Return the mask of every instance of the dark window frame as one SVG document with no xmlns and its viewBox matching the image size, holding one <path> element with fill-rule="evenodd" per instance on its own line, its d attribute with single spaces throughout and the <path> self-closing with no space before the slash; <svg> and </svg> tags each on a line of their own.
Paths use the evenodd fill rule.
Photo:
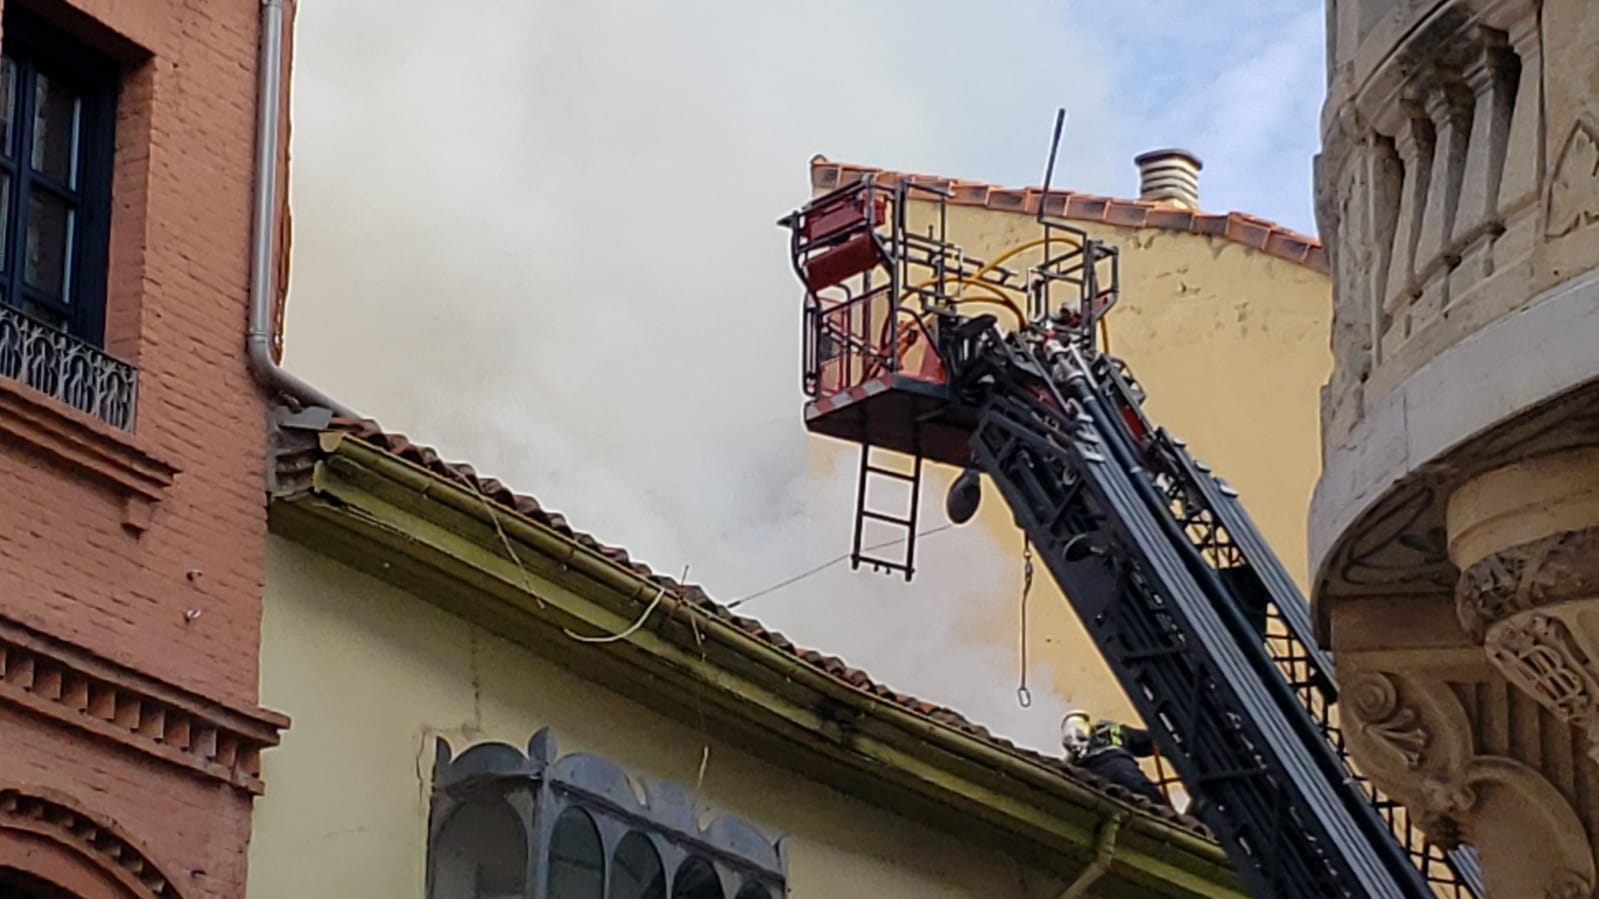
<svg viewBox="0 0 1599 899">
<path fill-rule="evenodd" d="M 0 271 L 0 301 L 15 308 L 25 299 L 62 317 L 67 333 L 97 348 L 104 347 L 117 107 L 121 77 L 115 64 L 30 14 L 6 10 L 0 49 L 16 66 L 15 98 L 10 146 L 0 146 L 0 170 L 12 179 L 4 213 L 3 267 Z M 39 73 L 79 93 L 78 185 L 75 189 L 32 169 L 30 155 L 35 102 L 33 90 Z M 63 267 L 68 286 L 62 299 L 25 283 L 25 258 L 29 199 L 35 186 L 68 202 L 74 210 L 73 241 Z"/>
</svg>

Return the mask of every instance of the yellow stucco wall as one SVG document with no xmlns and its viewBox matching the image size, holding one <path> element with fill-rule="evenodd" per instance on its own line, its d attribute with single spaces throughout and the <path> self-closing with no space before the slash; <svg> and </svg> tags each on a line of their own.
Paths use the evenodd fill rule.
<svg viewBox="0 0 1599 899">
<path fill-rule="evenodd" d="M 1238 490 L 1247 508 L 1302 589 L 1306 582 L 1306 514 L 1319 469 L 1319 393 L 1332 368 L 1329 342 L 1331 287 L 1329 276 L 1216 237 L 1159 230 L 1085 225 L 1092 235 L 1121 247 L 1121 300 L 1108 319 L 1112 352 L 1126 360 L 1149 394 L 1146 407 L 1153 421 L 1188 441 L 1190 450 Z M 1028 642 L 1031 657 L 1047 664 L 1058 694 L 1097 715 L 1137 720 L 1118 685 L 1041 565 L 1032 596 Z M 923 552 L 937 552 L 956 541 L 987 538 L 1017 564 L 999 573 L 976 620 L 974 639 L 996 646 L 1017 645 L 1021 536 L 1000 496 L 989 486 L 979 516 L 959 533 L 942 536 Z M 987 260 L 1042 233 L 1032 216 L 977 207 L 948 206 L 948 237 L 974 256 Z M 818 482 L 854 468 L 857 451 L 853 445 L 812 437 L 810 476 Z M 924 525 L 942 521 L 944 492 L 951 472 L 936 472 L 924 494 Z M 916 204 L 912 227 L 922 231 L 931 217 L 926 204 Z M 1040 257 L 1034 250 L 1006 264 L 1020 271 Z M 849 509 L 811 508 L 810 515 L 847 516 Z M 979 722 L 991 716 L 982 708 L 961 709 Z"/>
<path fill-rule="evenodd" d="M 471 742 L 498 740 L 521 746 L 541 726 L 553 729 L 561 752 L 594 752 L 637 774 L 693 785 L 704 742 L 700 734 L 548 663 L 534 654 L 413 597 L 274 535 L 268 544 L 262 642 L 261 702 L 293 717 L 282 744 L 263 756 L 268 793 L 257 801 L 250 855 L 248 894 L 253 899 L 335 896 L 347 899 L 422 899 L 424 882 L 428 785 L 435 736 L 446 736 L 458 752 Z M 851 798 L 712 740 L 704 787 L 705 800 L 790 839 L 789 885 L 794 899 L 842 897 L 1042 897 L 1055 895 L 1063 885 L 991 852 Z"/>
</svg>

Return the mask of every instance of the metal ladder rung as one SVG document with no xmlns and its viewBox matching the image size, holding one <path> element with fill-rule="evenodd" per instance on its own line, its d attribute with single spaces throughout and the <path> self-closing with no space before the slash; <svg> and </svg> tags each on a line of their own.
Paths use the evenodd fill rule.
<svg viewBox="0 0 1599 899">
<path fill-rule="evenodd" d="M 1189 651 L 1187 647 L 1179 646 L 1153 650 L 1135 651 L 1126 653 L 1124 658 L 1130 661 L 1142 661 L 1179 655 L 1183 654 Z"/>
<path fill-rule="evenodd" d="M 862 509 L 860 513 L 862 517 L 885 522 L 908 528 L 915 526 L 913 520 L 878 512 L 872 510 Z"/>
<path fill-rule="evenodd" d="M 893 561 L 862 555 L 856 558 L 857 564 L 863 563 L 878 568 L 882 568 L 906 572 L 912 571 L 912 567 L 905 563 Z"/>
<path fill-rule="evenodd" d="M 879 474 L 908 482 L 913 482 L 917 480 L 917 475 L 900 471 L 867 464 L 865 467 L 868 472 Z"/>
<path fill-rule="evenodd" d="M 1270 775 L 1270 771 L 1263 767 L 1246 768 L 1220 771 L 1203 774 L 1195 779 L 1200 783 L 1208 783 L 1266 776 Z"/>
</svg>

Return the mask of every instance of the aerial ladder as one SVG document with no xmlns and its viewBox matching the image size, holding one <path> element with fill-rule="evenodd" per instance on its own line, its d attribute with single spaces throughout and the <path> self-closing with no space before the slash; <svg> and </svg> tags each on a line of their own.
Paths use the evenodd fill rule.
<svg viewBox="0 0 1599 899">
<path fill-rule="evenodd" d="M 1143 413 L 1143 390 L 1126 364 L 1102 349 L 1106 315 L 1119 299 L 1119 252 L 1063 218 L 1065 197 L 1048 190 L 1056 153 L 1053 146 L 1036 212 L 1039 236 L 991 260 L 976 259 L 947 239 L 949 186 L 905 177 L 864 176 L 817 197 L 779 222 L 790 231 L 794 270 L 804 286 L 803 386 L 807 429 L 861 445 L 851 564 L 913 577 L 924 459 L 961 467 L 946 506 L 956 524 L 975 513 L 980 473 L 988 476 L 1078 616 L 1252 896 L 1288 899 L 1349 897 L 1482 899 L 1482 877 L 1471 846 L 1436 846 L 1398 803 L 1379 792 L 1351 762 L 1337 721 L 1338 688 L 1330 660 L 1313 638 L 1308 604 L 1229 486 Z M 899 531 L 896 554 L 866 540 L 872 526 Z M 884 493 L 900 502 L 885 510 Z"/>
</svg>

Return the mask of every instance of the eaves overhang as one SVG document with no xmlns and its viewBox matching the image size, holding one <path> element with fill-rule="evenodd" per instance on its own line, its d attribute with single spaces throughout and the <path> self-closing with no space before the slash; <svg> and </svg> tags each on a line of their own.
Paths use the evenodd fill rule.
<svg viewBox="0 0 1599 899">
<path fill-rule="evenodd" d="M 708 735 L 830 786 L 964 836 L 976 834 L 997 848 L 1068 879 L 1092 862 L 1095 835 L 1108 820 L 1122 821 L 1113 864 L 1094 889 L 1099 896 L 1244 897 L 1224 852 L 1205 835 L 1100 791 L 1041 761 L 952 727 L 848 683 L 692 602 L 674 582 L 626 567 L 561 532 L 492 501 L 468 483 L 455 481 L 334 428 L 297 454 L 294 476 L 271 498 L 272 531 L 442 607 Z M 652 601 L 657 607 L 639 627 L 629 630 Z M 573 639 L 625 633 L 605 643 Z"/>
</svg>

